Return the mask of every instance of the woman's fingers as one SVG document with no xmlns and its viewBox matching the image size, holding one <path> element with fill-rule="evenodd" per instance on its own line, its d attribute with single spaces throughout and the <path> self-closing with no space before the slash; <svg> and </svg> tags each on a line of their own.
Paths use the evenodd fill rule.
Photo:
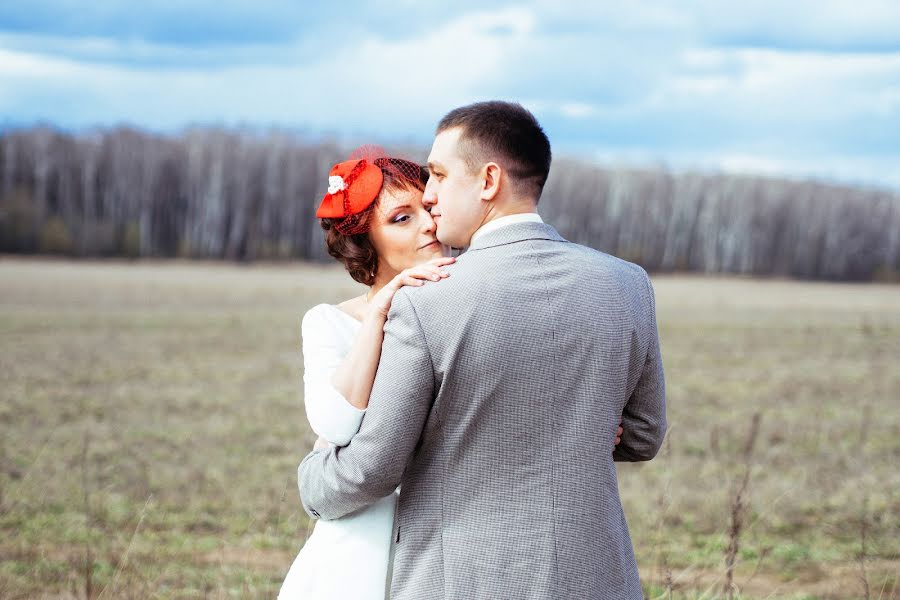
<svg viewBox="0 0 900 600">
<path fill-rule="evenodd" d="M 407 277 L 418 280 L 427 279 L 432 279 L 437 276 L 431 271 L 427 269 L 423 268 L 414 268 L 407 271 Z"/>
<path fill-rule="evenodd" d="M 436 266 L 430 265 L 425 265 L 418 271 L 423 277 L 434 280 L 438 280 L 442 276 L 442 272 L 440 268 Z"/>
<path fill-rule="evenodd" d="M 432 281 L 438 281 L 451 275 L 441 268 L 442 264 L 450 264 L 443 262 L 439 265 L 436 261 L 446 261 L 448 257 L 443 257 L 405 270 L 396 276 L 392 282 L 394 288 L 398 289 L 404 285 L 417 287 L 423 285 L 425 280 Z"/>
<path fill-rule="evenodd" d="M 402 285 L 418 287 L 424 285 L 424 281 L 411 275 L 406 275 L 402 281 Z"/>
<path fill-rule="evenodd" d="M 409 269 L 405 272 L 407 275 L 418 279 L 426 279 L 436 281 L 444 277 L 449 276 L 449 274 L 441 270 L 439 267 L 431 265 L 420 265 L 420 266 Z"/>
<path fill-rule="evenodd" d="M 427 264 L 432 264 L 438 266 L 443 266 L 454 263 L 457 259 L 454 257 L 439 257 L 429 260 Z"/>
<path fill-rule="evenodd" d="M 436 281 L 441 278 L 439 268 L 428 265 L 419 265 L 421 266 L 411 268 L 407 272 L 408 276 L 418 281 L 419 285 L 425 283 L 421 280 L 429 280 Z"/>
</svg>

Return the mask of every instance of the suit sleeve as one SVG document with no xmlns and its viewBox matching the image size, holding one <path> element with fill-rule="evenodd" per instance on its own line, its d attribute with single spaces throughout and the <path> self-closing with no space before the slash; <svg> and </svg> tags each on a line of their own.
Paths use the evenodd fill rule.
<svg viewBox="0 0 900 600">
<path fill-rule="evenodd" d="M 648 331 L 649 339 L 648 349 L 642 370 L 636 385 L 623 410 L 622 421 L 623 434 L 613 453 L 614 461 L 644 461 L 652 459 L 657 453 L 662 444 L 667 428 L 664 373 L 660 348 L 657 323 L 654 292 L 648 276 L 644 271 L 643 276 L 649 295 L 649 313 L 646 317 L 649 321 Z"/>
<path fill-rule="evenodd" d="M 362 508 L 391 493 L 399 485 L 407 463 L 419 440 L 433 401 L 434 385 L 433 366 L 417 316 L 405 290 L 401 289 L 395 295 L 386 325 L 382 352 L 368 407 L 360 429 L 347 446 L 318 450 L 309 454 L 298 467 L 298 479 L 302 504 L 312 518 L 335 519 Z"/>
</svg>

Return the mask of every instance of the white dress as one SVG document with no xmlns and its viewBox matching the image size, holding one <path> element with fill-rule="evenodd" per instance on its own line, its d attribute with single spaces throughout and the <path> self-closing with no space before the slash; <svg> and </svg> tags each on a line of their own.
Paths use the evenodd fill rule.
<svg viewBox="0 0 900 600">
<path fill-rule="evenodd" d="M 279 593 L 278 600 L 384 600 L 389 586 L 389 567 L 391 538 L 398 494 L 395 492 L 372 505 L 339 519 L 316 522 L 314 529 L 291 566 Z M 302 343 L 304 359 L 304 396 L 307 416 L 313 431 L 335 445 L 346 445 L 358 430 L 365 411 L 353 407 L 330 383 L 331 377 L 348 352 L 361 323 L 334 305 L 320 304 L 307 311 L 302 320 Z"/>
</svg>

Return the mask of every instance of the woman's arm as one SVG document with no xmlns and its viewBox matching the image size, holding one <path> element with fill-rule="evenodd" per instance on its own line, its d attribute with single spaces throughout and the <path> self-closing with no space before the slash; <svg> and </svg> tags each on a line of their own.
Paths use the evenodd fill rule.
<svg viewBox="0 0 900 600">
<path fill-rule="evenodd" d="M 331 383 L 331 378 L 344 359 L 345 349 L 336 337 L 333 321 L 335 315 L 330 315 L 331 308 L 324 306 L 318 306 L 309 310 L 304 316 L 302 322 L 302 342 L 304 369 L 303 377 L 304 401 L 306 415 L 312 429 L 320 438 L 337 445 L 346 445 L 350 439 L 358 430 L 365 412 L 352 406 Z"/>
<path fill-rule="evenodd" d="M 354 341 L 352 346 L 345 359 L 332 375 L 331 382 L 335 389 L 356 409 L 363 410 L 367 408 L 372 385 L 380 357 L 384 334 L 383 330 L 386 319 L 372 311 L 368 311 L 363 320 L 361 328 Z"/>
<path fill-rule="evenodd" d="M 360 410 L 367 408 L 381 353 L 384 336 L 384 327 L 394 295 L 399 288 L 405 285 L 422 286 L 425 280 L 437 281 L 448 276 L 441 268 L 456 261 L 454 257 L 442 257 L 403 271 L 382 288 L 368 303 L 367 311 L 362 321 L 362 327 L 344 361 L 335 371 L 331 379 L 332 386 L 354 407 Z"/>
</svg>

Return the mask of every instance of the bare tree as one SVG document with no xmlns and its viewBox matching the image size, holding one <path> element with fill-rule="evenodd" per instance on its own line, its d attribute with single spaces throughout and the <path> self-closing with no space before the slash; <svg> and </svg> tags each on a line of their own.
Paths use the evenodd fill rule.
<svg viewBox="0 0 900 600">
<path fill-rule="evenodd" d="M 154 257 L 177 256 L 246 260 L 284 258 L 326 259 L 327 255 L 314 213 L 331 165 L 345 157 L 348 149 L 281 130 L 193 128 L 176 135 L 158 135 L 126 127 L 72 134 L 42 126 L 0 133 L 0 252 L 67 252 L 76 256 L 117 255 Z M 897 280 L 900 275 L 900 194 L 893 191 L 817 182 L 720 174 L 672 173 L 662 167 L 647 169 L 606 168 L 560 157 L 554 162 L 539 211 L 569 239 L 638 263 L 652 271 L 686 271 L 843 280 Z M 405 156 L 425 157 L 421 149 L 403 148 Z"/>
</svg>

